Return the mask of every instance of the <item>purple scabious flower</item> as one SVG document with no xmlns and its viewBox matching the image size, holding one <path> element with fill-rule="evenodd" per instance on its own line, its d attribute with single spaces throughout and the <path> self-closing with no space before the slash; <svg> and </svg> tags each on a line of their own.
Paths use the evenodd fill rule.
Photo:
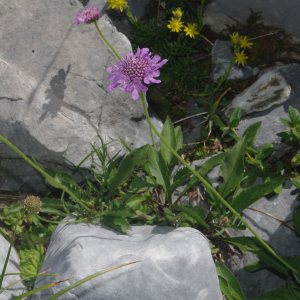
<svg viewBox="0 0 300 300">
<path fill-rule="evenodd" d="M 88 24 L 93 23 L 91 22 L 97 21 L 100 17 L 101 13 L 98 12 L 98 8 L 94 6 L 90 7 L 86 7 L 82 13 L 77 14 L 76 20 L 74 20 L 75 25 L 76 24 L 79 24 L 84 22 Z"/>
<path fill-rule="evenodd" d="M 152 54 L 148 48 L 138 48 L 135 54 L 131 52 L 125 55 L 122 61 L 117 62 L 113 68 L 109 67 L 106 69 L 113 74 L 108 75 L 108 80 L 114 82 L 107 87 L 107 91 L 111 91 L 115 89 L 119 86 L 119 89 L 123 90 L 127 93 L 132 93 L 133 100 L 137 100 L 139 97 L 139 90 L 145 92 L 149 89 L 144 85 L 142 83 L 142 79 L 146 84 L 155 83 L 160 83 L 161 81 L 154 78 L 160 75 L 159 69 L 169 60 L 165 59 L 160 62 L 161 58 L 159 55 L 155 55 L 151 58 Z"/>
</svg>

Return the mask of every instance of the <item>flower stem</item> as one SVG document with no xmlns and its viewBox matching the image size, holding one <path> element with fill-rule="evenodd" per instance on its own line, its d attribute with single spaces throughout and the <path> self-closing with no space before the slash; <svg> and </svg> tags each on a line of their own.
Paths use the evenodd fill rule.
<svg viewBox="0 0 300 300">
<path fill-rule="evenodd" d="M 102 33 L 99 28 L 95 20 L 94 23 L 99 33 L 103 39 L 111 49 L 112 50 L 119 60 L 120 62 L 121 60 L 121 58 L 120 57 L 114 49 L 107 40 Z"/>
<path fill-rule="evenodd" d="M 156 146 L 153 132 L 151 126 L 151 125 L 153 126 L 150 120 L 150 119 L 146 105 L 145 98 L 144 99 L 144 94 L 140 91 L 139 90 L 139 94 L 142 100 L 144 110 L 148 123 L 149 123 L 150 131 L 153 143 L 153 147 L 156 148 Z"/>
<path fill-rule="evenodd" d="M 177 158 L 180 161 L 196 176 L 206 185 L 208 189 L 210 189 L 223 204 L 241 221 L 267 250 L 287 267 L 291 270 L 297 274 L 299 274 L 297 270 L 291 266 L 286 262 L 279 256 L 276 253 L 272 248 L 268 246 L 266 242 L 261 239 L 247 223 L 226 201 L 208 182 L 187 163 L 179 156 L 176 152 L 166 141 L 159 133 L 150 121 L 149 119 L 148 121 L 150 126 L 160 139 L 167 147 Z"/>
</svg>

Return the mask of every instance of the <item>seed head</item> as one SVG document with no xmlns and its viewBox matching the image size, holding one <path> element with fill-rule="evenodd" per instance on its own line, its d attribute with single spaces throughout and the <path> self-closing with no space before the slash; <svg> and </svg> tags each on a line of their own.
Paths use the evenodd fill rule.
<svg viewBox="0 0 300 300">
<path fill-rule="evenodd" d="M 40 201 L 40 198 L 32 195 L 29 195 L 23 202 L 24 206 L 27 211 L 29 215 L 35 215 L 40 213 L 42 205 L 42 201 Z"/>
</svg>

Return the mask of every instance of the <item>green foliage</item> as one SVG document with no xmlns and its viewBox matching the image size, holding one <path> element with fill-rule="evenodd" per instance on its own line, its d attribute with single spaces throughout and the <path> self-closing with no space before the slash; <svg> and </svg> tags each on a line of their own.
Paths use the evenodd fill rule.
<svg viewBox="0 0 300 300">
<path fill-rule="evenodd" d="M 20 250 L 19 252 L 20 260 L 20 271 L 28 276 L 29 275 L 33 275 L 38 274 L 42 266 L 44 259 L 44 246 L 41 244 L 37 244 L 33 246 L 29 245 L 29 249 Z M 33 286 L 36 279 L 36 277 L 32 277 L 32 278 L 25 280 L 28 281 L 29 286 Z"/>
<path fill-rule="evenodd" d="M 239 283 L 235 277 L 225 266 L 221 265 L 217 262 L 216 263 L 216 269 L 219 280 L 221 290 L 224 295 L 230 300 L 246 300 L 246 298 L 244 297 Z"/>
<path fill-rule="evenodd" d="M 14 231 L 16 230 L 16 234 L 20 234 L 22 232 L 22 228 L 21 227 L 23 222 L 26 218 L 26 214 L 24 209 L 20 213 L 19 220 L 17 220 L 19 205 L 20 204 L 14 205 L 12 204 L 8 207 L 4 208 L 2 212 L 1 211 L 0 216 L 4 221 L 4 223 L 8 226 Z"/>
</svg>

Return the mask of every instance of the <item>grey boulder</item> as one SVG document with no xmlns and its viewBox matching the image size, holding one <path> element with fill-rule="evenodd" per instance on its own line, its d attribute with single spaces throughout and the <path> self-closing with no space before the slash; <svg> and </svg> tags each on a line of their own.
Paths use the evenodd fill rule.
<svg viewBox="0 0 300 300">
<path fill-rule="evenodd" d="M 291 87 L 287 82 L 284 76 L 280 71 L 276 70 L 271 70 L 262 74 L 261 75 L 258 80 L 236 97 L 233 100 L 225 112 L 225 116 L 228 120 L 231 114 L 237 107 L 241 107 L 241 116 L 255 112 L 263 111 L 273 106 L 278 105 L 283 103 L 289 99 L 291 95 Z"/>
<path fill-rule="evenodd" d="M 300 106 L 299 100 L 300 96 L 300 66 L 297 64 L 291 64 L 283 66 L 277 66 L 265 71 L 268 72 L 273 70 L 278 71 L 283 75 L 287 82 L 291 87 L 291 94 L 288 100 L 279 105 L 275 105 L 263 111 L 257 112 L 244 116 L 241 121 L 236 130 L 237 133 L 241 136 L 248 127 L 253 124 L 260 121 L 263 122 L 259 130 L 254 144 L 254 148 L 257 149 L 266 144 L 271 143 L 274 145 L 274 149 L 269 160 L 274 161 L 280 159 L 288 154 L 296 151 L 295 145 L 290 144 L 285 140 L 277 136 L 278 133 L 289 130 L 289 128 L 280 121 L 280 118 L 290 120 L 288 109 L 291 106 L 299 110 Z M 269 98 L 272 98 L 271 93 Z"/>
<path fill-rule="evenodd" d="M 134 101 L 130 95 L 118 89 L 109 93 L 105 90 L 109 84 L 106 68 L 114 65 L 117 60 L 114 54 L 101 38 L 93 24 L 73 24 L 76 15 L 83 10 L 83 5 L 78 0 L 60 1 L 33 0 L 29 3 L 25 0 L 14 1 L 2 0 L 0 4 L 1 8 L 0 20 L 2 24 L 8 24 L 1 30 L 0 69 L 0 133 L 27 156 L 33 157 L 40 163 L 54 168 L 58 165 L 63 165 L 63 156 L 77 166 L 92 150 L 91 144 L 100 145 L 98 134 L 107 142 L 116 141 L 108 145 L 108 153 L 110 158 L 120 150 L 124 153 L 125 149 L 119 139 L 122 136 L 131 147 L 136 148 L 151 142 L 149 127 L 144 112 L 141 100 Z M 20 156 L 1 141 L 0 146 L 0 189 L 12 191 L 40 188 L 45 189 L 44 181 L 36 171 L 25 162 L 20 162 Z M 132 50 L 129 40 L 113 26 L 107 15 L 102 15 L 97 23 L 105 36 L 121 57 Z M 153 113 L 151 118 L 157 129 L 162 130 L 162 121 Z M 80 166 L 85 170 L 93 164 L 89 159 Z M 93 154 L 92 159 L 98 159 Z"/>
<path fill-rule="evenodd" d="M 12 286 L 1 294 L 0 295 L 0 300 L 10 300 L 22 294 L 24 290 L 27 290 L 21 281 L 16 284 Z M 14 248 L 12 247 L 5 274 L 10 273 L 20 273 L 19 265 L 20 261 L 19 257 Z M 5 263 L 6 258 L 10 245 L 8 241 L 0 234 L 0 266 L 1 274 Z M 21 280 L 21 276 L 17 275 L 12 275 L 10 276 L 5 276 L 2 283 L 2 289 L 3 289 L 17 281 Z"/>
<path fill-rule="evenodd" d="M 196 229 L 181 227 L 176 229 L 168 226 L 133 226 L 126 236 L 114 230 L 101 223 L 94 225 L 80 223 L 78 224 L 60 224 L 53 232 L 41 271 L 51 268 L 51 273 L 62 273 L 63 277 L 58 280 L 74 277 L 74 278 L 48 289 L 33 295 L 33 300 L 46 299 L 68 286 L 89 275 L 121 264 L 136 261 L 140 262 L 107 273 L 91 280 L 61 296 L 62 300 L 74 299 L 89 300 L 111 299 L 134 300 L 155 300 L 160 299 L 169 300 L 222 300 L 218 279 L 211 254 L 208 240 Z M 55 281 L 50 277 L 41 277 L 36 280 L 34 288 Z"/>
</svg>

